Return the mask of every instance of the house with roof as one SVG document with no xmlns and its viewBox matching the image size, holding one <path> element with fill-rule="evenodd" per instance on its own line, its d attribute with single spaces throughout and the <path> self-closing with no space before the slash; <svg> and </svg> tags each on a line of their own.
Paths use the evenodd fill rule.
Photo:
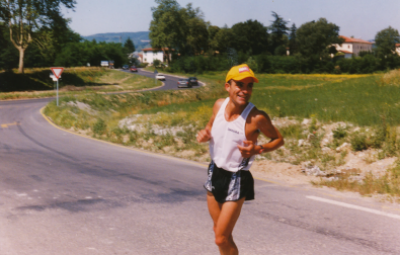
<svg viewBox="0 0 400 255">
<path fill-rule="evenodd" d="M 341 46 L 338 44 L 334 44 L 334 47 L 335 45 L 337 51 L 343 53 L 345 57 L 346 58 L 350 58 L 353 56 L 359 56 L 360 51 L 372 51 L 373 43 L 360 39 L 347 37 L 343 36 L 338 36 L 344 39 L 344 41 Z"/>
<path fill-rule="evenodd" d="M 396 45 L 395 51 L 399 56 L 400 54 L 400 43 L 396 43 L 395 47 Z"/>
<path fill-rule="evenodd" d="M 168 48 L 162 48 L 164 49 L 156 48 L 145 48 L 138 54 L 139 56 L 139 61 L 141 61 L 143 63 L 149 63 L 151 66 L 153 63 L 155 59 L 156 61 L 156 59 L 162 62 L 162 63 L 166 61 L 168 56 Z M 171 53 L 169 53 L 169 57 L 171 60 Z M 167 54 L 163 53 L 166 52 Z"/>
</svg>

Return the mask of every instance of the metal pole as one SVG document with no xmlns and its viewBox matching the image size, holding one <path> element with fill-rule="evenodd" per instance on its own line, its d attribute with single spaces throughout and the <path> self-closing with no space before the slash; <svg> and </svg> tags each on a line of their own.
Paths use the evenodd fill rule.
<svg viewBox="0 0 400 255">
<path fill-rule="evenodd" d="M 57 106 L 59 106 L 59 102 L 58 93 L 58 89 L 59 85 L 58 80 L 57 78 Z"/>
</svg>

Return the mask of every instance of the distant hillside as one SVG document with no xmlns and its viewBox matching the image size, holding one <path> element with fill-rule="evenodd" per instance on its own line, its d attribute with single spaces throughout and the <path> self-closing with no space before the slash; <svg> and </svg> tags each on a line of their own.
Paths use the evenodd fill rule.
<svg viewBox="0 0 400 255">
<path fill-rule="evenodd" d="M 94 39 L 98 42 L 108 42 L 125 43 L 125 42 L 129 37 L 134 43 L 135 47 L 137 51 L 140 51 L 142 48 L 151 47 L 149 41 L 149 31 L 142 31 L 140 32 L 134 32 L 112 33 L 106 33 L 96 34 L 88 36 L 81 36 L 85 39 L 91 41 Z"/>
</svg>

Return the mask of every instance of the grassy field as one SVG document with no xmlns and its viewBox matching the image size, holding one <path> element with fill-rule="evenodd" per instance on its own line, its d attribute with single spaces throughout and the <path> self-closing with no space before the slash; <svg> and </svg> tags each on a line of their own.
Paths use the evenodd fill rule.
<svg viewBox="0 0 400 255">
<path fill-rule="evenodd" d="M 160 86 L 162 84 L 159 80 L 156 85 L 154 80 L 149 78 L 129 73 L 104 68 L 90 67 L 84 67 L 80 68 L 65 68 L 62 77 L 59 81 L 60 95 L 69 95 L 114 92 L 129 91 L 133 91 Z M 54 83 L 49 77 L 51 70 L 42 68 L 39 69 L 26 69 L 25 74 L 20 74 L 13 72 L 6 72 L 0 73 L 0 100 L 24 98 L 30 98 L 51 97 L 55 96 Z"/>
<path fill-rule="evenodd" d="M 259 108 L 267 112 L 271 118 L 278 120 L 286 118 L 288 123 L 280 127 L 280 131 L 285 135 L 285 147 L 258 159 L 265 158 L 297 164 L 308 161 L 330 175 L 335 168 L 344 164 L 348 151 L 335 152 L 335 148 L 347 142 L 351 145 L 351 151 L 361 151 L 369 148 L 377 150 L 377 155 L 371 162 L 387 157 L 398 156 L 399 142 L 397 132 L 400 120 L 399 85 L 381 75 L 281 75 L 259 74 L 260 83 L 255 85 L 251 101 Z M 213 104 L 217 98 L 227 97 L 224 87 L 225 73 L 214 72 L 196 76 L 208 86 L 190 90 L 132 93 L 120 95 L 89 95 L 63 98 L 58 109 L 53 102 L 46 107 L 45 112 L 56 124 L 87 135 L 126 145 L 200 161 L 208 161 L 207 144 L 198 144 L 195 140 L 196 132 L 205 126 L 211 114 Z M 361 182 L 352 180 L 343 175 L 338 179 L 320 182 L 316 184 L 357 191 L 364 194 L 370 194 L 375 192 L 389 194 L 400 197 L 400 191 L 396 187 L 400 178 L 398 171 L 399 163 L 384 176 L 368 176 Z M 329 125 L 333 125 L 332 130 L 333 138 L 322 146 Z M 299 140 L 306 141 L 307 147 L 299 147 Z M 309 120 L 307 125 L 300 124 L 305 119 Z M 266 142 L 267 138 L 260 138 Z"/>
</svg>

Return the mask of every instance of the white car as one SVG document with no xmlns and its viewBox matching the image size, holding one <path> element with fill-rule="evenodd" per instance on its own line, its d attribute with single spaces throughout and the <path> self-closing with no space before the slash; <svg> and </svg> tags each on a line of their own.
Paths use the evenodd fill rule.
<svg viewBox="0 0 400 255">
<path fill-rule="evenodd" d="M 158 73 L 156 76 L 156 79 L 159 80 L 165 80 L 165 76 L 162 74 Z"/>
</svg>

